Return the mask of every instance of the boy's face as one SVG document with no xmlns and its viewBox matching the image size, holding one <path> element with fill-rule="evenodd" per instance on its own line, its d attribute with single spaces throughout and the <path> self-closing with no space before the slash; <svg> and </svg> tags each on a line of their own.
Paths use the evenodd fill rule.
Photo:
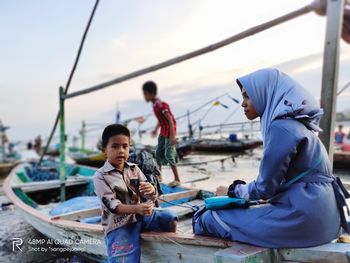
<svg viewBox="0 0 350 263">
<path fill-rule="evenodd" d="M 155 97 L 155 95 L 150 93 L 146 91 L 143 91 L 143 94 L 146 102 L 148 102 L 152 101 Z"/>
<path fill-rule="evenodd" d="M 110 137 L 108 141 L 108 143 L 106 147 L 103 151 L 107 156 L 108 161 L 116 168 L 120 170 L 124 170 L 124 163 L 128 158 L 129 156 L 130 138 L 124 135 L 113 135 L 115 136 Z"/>
</svg>

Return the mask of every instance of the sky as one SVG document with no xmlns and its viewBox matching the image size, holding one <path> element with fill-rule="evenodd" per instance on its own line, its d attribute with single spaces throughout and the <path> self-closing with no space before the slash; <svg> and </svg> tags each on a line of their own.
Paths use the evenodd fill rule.
<svg viewBox="0 0 350 263">
<path fill-rule="evenodd" d="M 78 134 L 83 119 L 89 124 L 98 123 L 102 127 L 106 124 L 114 122 L 117 104 L 124 119 L 152 112 L 151 106 L 143 100 L 141 87 L 144 82 L 152 79 L 158 84 L 160 97 L 168 102 L 177 116 L 197 107 L 215 97 L 227 92 L 233 97 L 240 99 L 239 89 L 234 83 L 235 78 L 264 67 L 277 67 L 297 80 L 316 97 L 320 98 L 323 53 L 326 19 L 311 13 L 208 54 L 134 79 L 96 92 L 66 101 L 66 126 L 68 135 Z M 155 0 L 141 1 L 101 0 L 87 38 L 78 67 L 68 92 L 77 91 L 112 79 L 125 74 L 211 44 L 251 27 L 307 5 L 310 1 L 278 0 L 217 1 L 213 0 Z M 0 75 L 0 118 L 5 125 L 12 126 L 7 135 L 13 140 L 29 140 L 40 134 L 45 138 L 50 132 L 58 107 L 58 88 L 66 83 L 85 27 L 95 1 L 80 0 L 70 1 L 13 0 L 0 2 Z M 203 121 L 204 125 L 218 123 L 239 107 L 225 96 L 220 102 L 229 105 L 228 109 L 216 106 Z M 350 81 L 350 46 L 341 41 L 339 89 Z M 338 97 L 337 111 L 349 109 L 350 88 Z M 229 121 L 244 121 L 243 111 L 238 110 Z M 155 119 L 151 117 L 143 124 L 144 129 L 155 124 Z M 97 130 L 91 137 L 98 137 L 101 131 Z M 202 113 L 192 117 L 201 119 Z"/>
</svg>

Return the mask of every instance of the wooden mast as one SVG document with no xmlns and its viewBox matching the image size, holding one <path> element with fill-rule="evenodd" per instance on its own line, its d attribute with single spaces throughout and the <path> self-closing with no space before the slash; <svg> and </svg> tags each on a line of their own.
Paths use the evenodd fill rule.
<svg viewBox="0 0 350 263">
<path fill-rule="evenodd" d="M 65 149 L 65 124 L 64 103 L 64 91 L 63 87 L 59 87 L 59 113 L 60 133 L 60 164 L 59 168 L 60 172 L 60 200 L 61 202 L 65 201 Z"/>
<path fill-rule="evenodd" d="M 339 56 L 339 45 L 341 33 L 341 28 L 343 17 L 344 0 L 327 0 L 327 22 L 325 43 L 323 59 L 322 81 L 321 100 L 321 106 L 324 110 L 324 115 L 321 120 L 320 125 L 323 130 L 320 134 L 320 138 L 328 152 L 331 165 L 333 165 L 333 148 L 334 138 L 333 133 L 334 129 L 336 105 L 338 78 Z"/>
</svg>

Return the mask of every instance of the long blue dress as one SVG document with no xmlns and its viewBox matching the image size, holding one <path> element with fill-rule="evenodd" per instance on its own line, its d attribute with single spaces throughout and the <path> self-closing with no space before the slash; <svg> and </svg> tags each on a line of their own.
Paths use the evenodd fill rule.
<svg viewBox="0 0 350 263">
<path fill-rule="evenodd" d="M 296 120 L 286 119 L 277 119 L 272 122 L 265 137 L 264 154 L 257 179 L 246 186 L 250 200 L 267 199 L 272 198 L 269 204 L 253 206 L 249 208 L 234 208 L 215 211 L 210 210 L 198 212 L 194 217 L 193 224 L 195 234 L 209 235 L 252 244 L 258 246 L 275 248 L 288 247 L 308 247 L 323 244 L 337 238 L 340 230 L 341 221 L 336 199 L 334 189 L 339 195 L 339 188 L 332 174 L 328 157 L 325 149 L 315 133 L 310 130 L 302 123 Z M 305 171 L 309 173 L 293 184 L 286 190 L 281 190 L 285 182 Z"/>
</svg>

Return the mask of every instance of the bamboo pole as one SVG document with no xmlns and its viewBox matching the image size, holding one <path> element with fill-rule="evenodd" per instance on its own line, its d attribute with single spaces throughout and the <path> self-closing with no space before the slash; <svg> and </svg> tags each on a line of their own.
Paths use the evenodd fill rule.
<svg viewBox="0 0 350 263">
<path fill-rule="evenodd" d="M 333 165 L 333 150 L 334 138 L 333 134 L 335 121 L 336 100 L 337 96 L 338 76 L 339 58 L 339 45 L 341 33 L 341 29 L 343 14 L 344 0 L 327 0 L 327 22 L 325 44 L 323 60 L 322 85 L 321 94 L 321 106 L 324 110 L 324 115 L 321 120 L 320 125 L 323 130 L 320 134 L 320 138 L 328 152 L 331 165 Z"/>
<path fill-rule="evenodd" d="M 59 113 L 60 133 L 60 198 L 61 202 L 65 201 L 65 131 L 64 100 L 64 90 L 62 86 L 59 89 Z"/>
<path fill-rule="evenodd" d="M 90 16 L 86 27 L 82 37 L 76 57 L 72 68 L 67 82 L 64 90 L 65 94 L 67 94 L 76 69 L 80 58 L 85 41 L 94 16 L 98 5 L 100 0 L 96 0 L 96 1 Z M 55 121 L 52 129 L 50 134 L 43 152 L 39 160 L 39 164 L 41 163 L 48 149 L 55 132 L 59 121 L 59 111 L 56 115 Z"/>
<path fill-rule="evenodd" d="M 191 52 L 171 59 L 165 61 L 158 64 L 135 71 L 125 75 L 103 83 L 75 92 L 65 95 L 66 99 L 75 97 L 87 94 L 131 79 L 170 66 L 190 59 L 213 51 L 238 41 L 248 37 L 266 30 L 270 28 L 295 18 L 310 12 L 314 10 L 314 2 L 308 5 L 287 14 L 272 20 L 248 29 L 228 38 L 208 46 Z"/>
<path fill-rule="evenodd" d="M 81 137 L 81 151 L 84 151 L 85 150 L 85 146 L 86 130 L 86 124 L 84 120 L 82 122 Z"/>
</svg>

